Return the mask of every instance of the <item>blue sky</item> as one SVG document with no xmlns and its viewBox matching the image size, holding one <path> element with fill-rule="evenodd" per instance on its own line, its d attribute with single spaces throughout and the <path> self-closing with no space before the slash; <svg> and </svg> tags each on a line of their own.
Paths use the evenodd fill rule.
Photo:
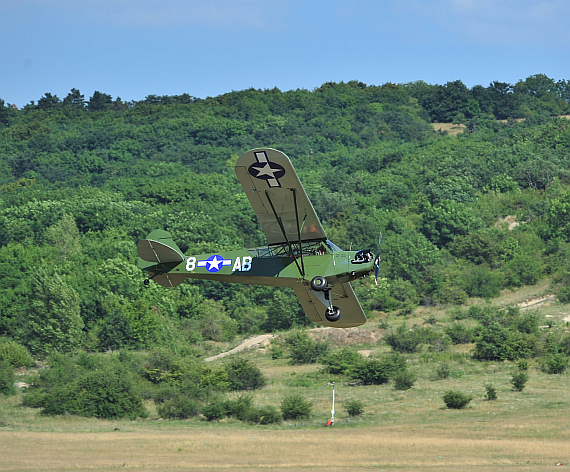
<svg viewBox="0 0 570 472">
<path fill-rule="evenodd" d="M 359 80 L 371 86 L 388 82 L 403 83 L 421 80 L 435 85 L 459 79 L 470 87 L 479 84 L 486 86 L 494 80 L 512 83 L 541 72 L 554 79 L 570 79 L 570 3 L 566 0 L 393 0 L 0 0 L 0 98 L 21 107 L 48 92 L 64 98 L 72 88 L 78 88 L 87 100 L 96 90 L 127 100 L 139 100 L 148 95 L 172 95 L 186 93 L 200 98 L 248 88 L 312 89 L 328 81 Z"/>
</svg>

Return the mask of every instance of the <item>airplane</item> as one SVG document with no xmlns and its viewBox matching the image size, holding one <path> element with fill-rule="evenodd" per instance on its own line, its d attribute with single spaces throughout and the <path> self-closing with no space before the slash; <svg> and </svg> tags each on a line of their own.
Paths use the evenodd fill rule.
<svg viewBox="0 0 570 472">
<path fill-rule="evenodd" d="M 153 281 L 164 287 L 174 288 L 187 279 L 213 280 L 230 283 L 251 284 L 293 288 L 306 315 L 313 322 L 326 326 L 345 328 L 363 325 L 367 319 L 349 282 L 374 273 L 377 282 L 382 235 L 380 234 L 378 251 L 375 258 L 371 250 L 343 251 L 328 239 L 311 203 L 288 157 L 280 151 L 269 148 L 258 148 L 246 152 L 235 163 L 235 172 L 250 202 L 267 239 L 267 246 L 208 254 L 184 255 L 167 231 L 156 229 L 138 243 L 139 267 L 148 273 L 145 285 Z"/>
</svg>

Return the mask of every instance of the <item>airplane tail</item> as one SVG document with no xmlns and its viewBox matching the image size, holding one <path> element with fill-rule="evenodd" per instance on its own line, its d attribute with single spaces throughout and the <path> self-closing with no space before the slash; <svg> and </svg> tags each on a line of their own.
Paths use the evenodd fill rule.
<svg viewBox="0 0 570 472">
<path fill-rule="evenodd" d="M 180 284 L 184 279 L 183 277 L 167 273 L 185 259 L 181 251 L 167 231 L 157 229 L 153 231 L 137 244 L 137 252 L 139 256 L 138 264 L 141 269 L 146 270 L 149 274 L 149 279 L 145 280 L 146 285 L 152 280 L 165 287 L 174 287 Z"/>
</svg>

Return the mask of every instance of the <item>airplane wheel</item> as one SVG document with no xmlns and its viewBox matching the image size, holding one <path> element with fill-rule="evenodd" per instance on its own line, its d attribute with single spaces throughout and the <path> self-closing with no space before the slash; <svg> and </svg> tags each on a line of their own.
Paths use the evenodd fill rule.
<svg viewBox="0 0 570 472">
<path fill-rule="evenodd" d="M 316 276 L 311 280 L 310 285 L 312 290 L 317 291 L 325 291 L 328 283 L 325 277 L 321 276 Z"/>
<path fill-rule="evenodd" d="M 334 322 L 338 321 L 341 315 L 341 310 L 336 306 L 332 306 L 332 310 L 328 309 L 326 309 L 325 314 L 326 319 L 330 322 Z"/>
<path fill-rule="evenodd" d="M 150 280 L 149 279 L 145 279 L 143 283 L 144 283 L 145 286 L 148 286 L 150 284 Z"/>
</svg>

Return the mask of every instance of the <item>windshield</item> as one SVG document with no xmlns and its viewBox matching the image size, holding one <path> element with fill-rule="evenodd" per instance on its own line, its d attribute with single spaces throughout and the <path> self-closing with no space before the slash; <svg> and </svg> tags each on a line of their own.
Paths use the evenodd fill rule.
<svg viewBox="0 0 570 472">
<path fill-rule="evenodd" d="M 338 252 L 343 250 L 341 249 L 329 240 L 326 240 L 326 244 L 330 251 L 333 252 Z"/>
</svg>

